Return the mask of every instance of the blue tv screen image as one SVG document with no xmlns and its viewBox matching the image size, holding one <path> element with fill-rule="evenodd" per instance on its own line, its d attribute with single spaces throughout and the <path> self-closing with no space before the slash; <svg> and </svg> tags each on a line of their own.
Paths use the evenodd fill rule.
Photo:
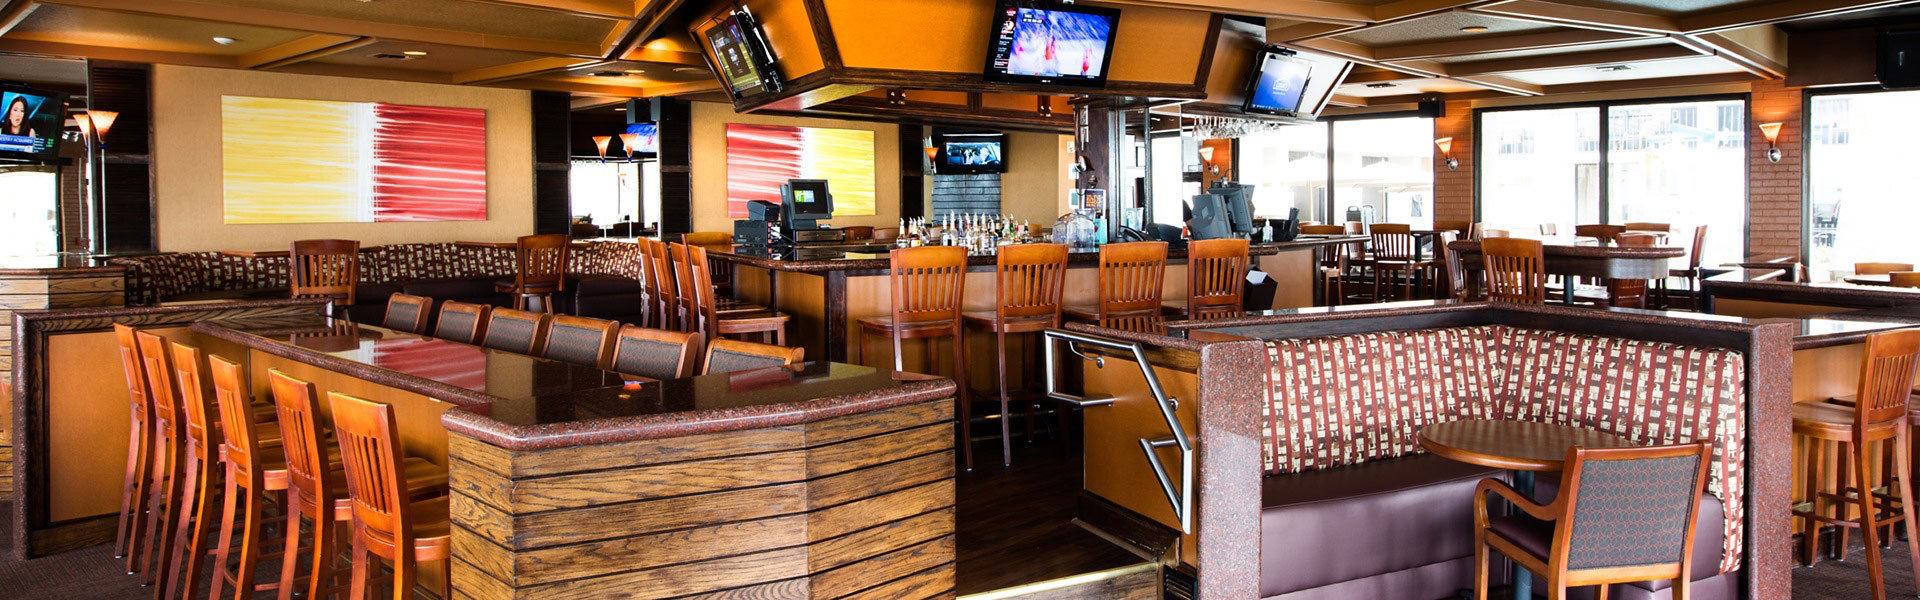
<svg viewBox="0 0 1920 600">
<path fill-rule="evenodd" d="M 657 153 L 658 143 L 658 125 L 654 123 L 634 123 L 627 126 L 625 133 L 640 135 L 638 141 L 632 150 L 636 153 Z"/>
<path fill-rule="evenodd" d="M 999 166 L 1003 163 L 1001 143 L 997 142 L 956 142 L 948 142 L 945 146 L 946 161 L 949 165 L 980 166 Z"/>
<path fill-rule="evenodd" d="M 1085 7 L 1063 8 L 1036 8 L 1004 5 L 993 34 L 988 73 L 993 78 L 1019 78 L 1056 83 L 1096 84 L 1104 81 L 1118 15 L 1117 11 Z"/>
<path fill-rule="evenodd" d="M 19 155 L 33 155 L 28 159 L 55 154 L 62 127 L 63 107 L 54 95 L 44 95 L 15 91 L 0 92 L 0 107 L 4 107 L 4 112 L 0 112 L 0 153 L 13 153 Z"/>
<path fill-rule="evenodd" d="M 1298 112 L 1313 65 L 1311 61 L 1295 56 L 1266 52 L 1257 66 L 1257 78 L 1250 90 L 1246 109 L 1250 111 L 1277 113 L 1291 113 Z"/>
</svg>

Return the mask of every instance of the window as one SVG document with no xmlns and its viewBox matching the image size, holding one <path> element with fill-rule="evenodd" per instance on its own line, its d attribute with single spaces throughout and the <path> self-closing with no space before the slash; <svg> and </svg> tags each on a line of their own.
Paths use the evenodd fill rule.
<svg viewBox="0 0 1920 600">
<path fill-rule="evenodd" d="M 1920 207 L 1911 200 L 1913 190 L 1920 187 L 1920 171 L 1912 168 L 1910 147 L 1920 132 L 1920 116 L 1912 108 L 1920 104 L 1920 91 L 1817 95 L 1810 98 L 1807 120 L 1811 127 L 1806 156 L 1808 208 L 1805 225 L 1810 267 L 1816 280 L 1834 279 L 1851 273 L 1854 262 L 1920 262 L 1920 246 L 1912 242 L 1909 224 L 1920 217 Z"/>
<path fill-rule="evenodd" d="M 1241 164 L 1239 170 L 1243 181 L 1256 187 L 1254 198 L 1256 216 L 1286 217 L 1290 208 L 1299 208 L 1302 219 L 1327 223 L 1343 223 L 1350 220 L 1412 224 L 1417 229 L 1431 227 L 1433 215 L 1433 120 L 1422 117 L 1335 120 L 1253 134 L 1240 139 Z M 1328 146 L 1332 146 L 1332 171 L 1329 173 Z"/>
<path fill-rule="evenodd" d="M 0 253 L 9 256 L 32 256 L 53 254 L 59 252 L 59 178 L 53 167 L 35 165 L 31 166 L 0 166 L 0 190 L 6 190 L 8 201 L 0 213 L 5 225 L 0 227 Z"/>
<path fill-rule="evenodd" d="M 576 160 L 571 163 L 570 176 L 570 206 L 573 217 L 589 217 L 594 224 L 604 228 L 623 221 L 646 222 L 658 220 L 658 199 L 655 193 L 653 212 L 641 213 L 640 180 L 641 162 L 605 162 L 586 160 Z"/>
<path fill-rule="evenodd" d="M 1738 261 L 1744 257 L 1746 212 L 1745 102 L 1737 98 L 1530 109 L 1481 111 L 1478 186 L 1480 218 L 1493 228 L 1535 232 L 1541 224 L 1553 224 L 1561 234 L 1569 234 L 1575 224 L 1647 222 L 1673 225 L 1668 244 L 1686 246 L 1696 225 L 1709 228 L 1701 262 L 1710 265 Z M 1512 140 L 1533 140 L 1531 151 L 1514 151 Z"/>
</svg>

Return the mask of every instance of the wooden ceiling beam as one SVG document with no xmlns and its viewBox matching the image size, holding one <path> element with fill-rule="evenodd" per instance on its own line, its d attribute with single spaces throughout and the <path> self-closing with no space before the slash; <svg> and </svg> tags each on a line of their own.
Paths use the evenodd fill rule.
<svg viewBox="0 0 1920 600">
<path fill-rule="evenodd" d="M 1275 17 L 1293 20 L 1334 23 L 1364 24 L 1373 21 L 1373 8 L 1364 5 L 1322 0 L 1108 0 L 1113 4 L 1162 7 L 1259 17 Z"/>
<path fill-rule="evenodd" d="M 645 93 L 647 97 L 660 96 L 678 96 L 701 93 L 716 92 L 722 89 L 720 81 L 716 78 L 710 78 L 695 81 L 655 85 L 651 84 L 644 86 Z"/>
<path fill-rule="evenodd" d="M 1368 65 L 1361 65 L 1354 68 L 1342 82 L 1347 83 L 1369 83 L 1403 81 L 1414 79 L 1428 78 L 1427 76 Z"/>
<path fill-rule="evenodd" d="M 1765 4 L 1742 7 L 1724 11 L 1683 17 L 1678 20 L 1681 32 L 1694 34 L 1732 29 L 1799 19 L 1817 17 L 1905 4 L 1913 0 L 1782 0 Z"/>
<path fill-rule="evenodd" d="M 454 83 L 465 84 L 479 84 L 490 83 L 502 80 L 541 75 L 577 68 L 607 64 L 609 61 L 561 57 L 545 57 L 536 59 L 457 72 L 451 75 L 451 79 Z"/>
<path fill-rule="evenodd" d="M 1284 41 L 1299 41 L 1319 38 L 1356 29 L 1356 25 L 1346 24 L 1322 23 L 1311 22 L 1300 23 L 1279 27 L 1269 27 L 1266 33 L 1266 40 L 1270 43 L 1276 43 Z"/>
<path fill-rule="evenodd" d="M 1674 33 L 1680 30 L 1678 22 L 1672 18 L 1644 13 L 1577 6 L 1545 0 L 1506 0 L 1470 9 L 1472 12 L 1500 16 L 1533 22 L 1607 31 L 1634 33 Z"/>
<path fill-rule="evenodd" d="M 0 36 L 4 36 L 28 17 L 40 5 L 33 0 L 13 0 L 0 7 Z"/>
<path fill-rule="evenodd" d="M 235 66 L 233 57 L 214 55 L 144 50 L 54 42 L 49 42 L 4 38 L 0 38 L 0 53 L 37 54 L 55 56 L 83 57 L 94 59 L 222 68 L 231 68 Z"/>
<path fill-rule="evenodd" d="M 621 54 L 619 58 L 623 60 L 648 62 L 707 68 L 704 56 L 696 52 L 686 52 L 638 47 Z"/>
<path fill-rule="evenodd" d="M 1453 63 L 1447 65 L 1450 74 L 1460 76 L 1495 74 L 1587 66 L 1628 63 L 1700 57 L 1703 53 L 1687 46 L 1672 44 L 1663 44 L 1655 46 L 1552 54 L 1512 58 Z"/>
<path fill-rule="evenodd" d="M 1546 89 L 1542 86 L 1524 82 L 1498 75 L 1479 75 L 1477 76 L 1461 76 L 1449 77 L 1451 79 L 1495 90 L 1518 95 L 1531 96 L 1537 96 L 1547 94 Z"/>
<path fill-rule="evenodd" d="M 542 10 L 584 17 L 614 20 L 631 20 L 637 15 L 638 7 L 634 0 L 467 0 L 473 2 Z"/>
<path fill-rule="evenodd" d="M 1369 99 L 1364 97 L 1349 96 L 1338 94 L 1333 94 L 1328 102 L 1330 106 L 1345 107 L 1365 107 L 1369 105 Z"/>
<path fill-rule="evenodd" d="M 215 5 L 181 0 L 143 0 L 133 3 L 116 0 L 39 0 L 45 4 L 148 16 L 186 19 L 358 37 L 365 36 L 389 40 L 567 56 L 601 58 L 605 50 L 597 44 L 479 34 L 470 32 L 411 26 L 312 15 L 249 7 Z"/>
<path fill-rule="evenodd" d="M 270 69 L 298 62 L 302 62 L 375 43 L 376 38 L 342 36 L 327 34 L 312 34 L 281 44 L 243 54 L 236 58 L 235 66 L 244 69 Z"/>
<path fill-rule="evenodd" d="M 1786 34 L 1777 27 L 1769 25 L 1696 35 L 1681 35 L 1674 38 L 1677 43 L 1710 53 L 1745 71 L 1764 78 L 1777 79 L 1784 78 L 1786 73 Z"/>
<path fill-rule="evenodd" d="M 1685 76 L 1631 80 L 1615 80 L 1545 86 L 1546 93 L 1555 95 L 1633 90 L 1748 82 L 1756 79 L 1753 75 L 1746 73 L 1724 73 L 1716 74 Z"/>
<path fill-rule="evenodd" d="M 1578 46 L 1646 38 L 1644 35 L 1592 30 L 1571 30 L 1462 39 L 1373 48 L 1372 59 L 1383 61 L 1394 61 L 1479 54 L 1497 52 Z"/>
</svg>

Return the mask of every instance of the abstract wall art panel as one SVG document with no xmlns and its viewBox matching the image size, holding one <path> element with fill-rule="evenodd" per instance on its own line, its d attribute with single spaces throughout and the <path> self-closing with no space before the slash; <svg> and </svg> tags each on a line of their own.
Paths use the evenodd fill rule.
<svg viewBox="0 0 1920 600">
<path fill-rule="evenodd" d="M 747 202 L 757 200 L 780 203 L 779 187 L 792 178 L 829 180 L 836 216 L 866 216 L 875 214 L 875 136 L 873 131 L 745 124 L 729 124 L 727 128 L 728 156 L 727 160 L 728 208 L 730 218 L 748 217 Z"/>
<path fill-rule="evenodd" d="M 224 181 L 224 222 L 228 224 L 261 224 L 437 221 L 478 221 L 487 219 L 486 158 L 486 115 L 483 109 L 416 106 L 379 103 L 222 96 L 222 142 Z"/>
</svg>

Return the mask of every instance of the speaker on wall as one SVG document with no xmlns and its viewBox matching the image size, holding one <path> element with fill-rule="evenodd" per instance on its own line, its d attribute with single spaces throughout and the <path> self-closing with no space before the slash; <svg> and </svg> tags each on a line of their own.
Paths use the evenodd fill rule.
<svg viewBox="0 0 1920 600">
<path fill-rule="evenodd" d="M 1920 88 L 1920 30 L 1890 31 L 1883 31 L 1879 33 L 1877 54 L 1876 77 L 1883 88 L 1890 89 Z"/>
</svg>

